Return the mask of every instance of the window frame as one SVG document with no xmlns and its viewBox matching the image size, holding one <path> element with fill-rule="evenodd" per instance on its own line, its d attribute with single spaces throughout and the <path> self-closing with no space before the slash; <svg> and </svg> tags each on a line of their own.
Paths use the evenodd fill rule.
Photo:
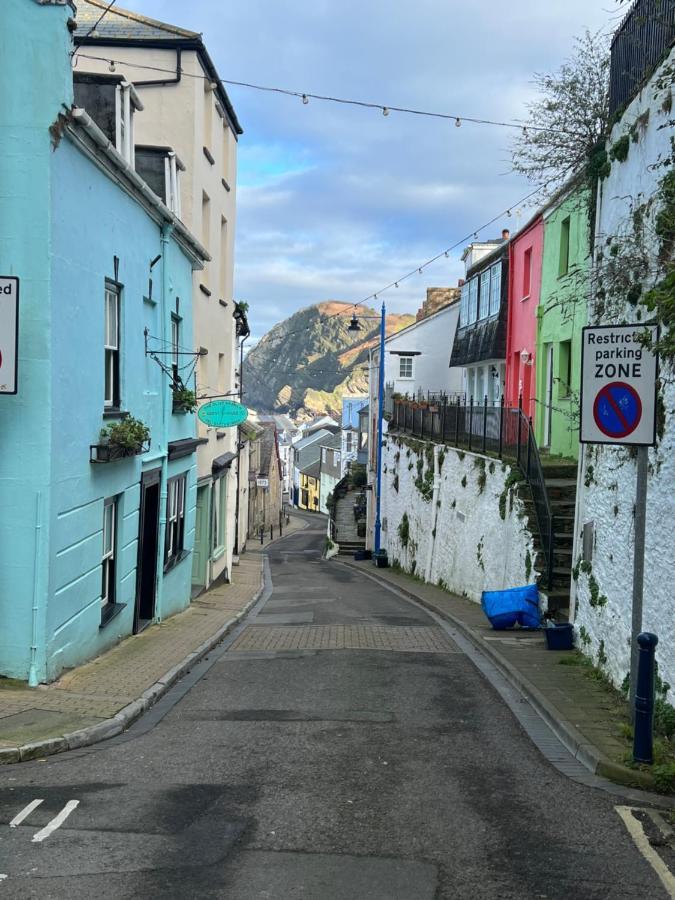
<svg viewBox="0 0 675 900">
<path fill-rule="evenodd" d="M 104 292 L 104 410 L 112 410 L 119 409 L 121 404 L 120 349 L 121 342 L 120 338 L 121 330 L 120 326 L 121 312 L 121 286 L 106 278 Z M 114 305 L 115 312 L 114 327 L 115 334 L 111 335 L 109 331 L 110 320 L 109 311 L 109 297 L 115 298 Z M 110 392 L 108 389 L 110 383 Z"/>
<path fill-rule="evenodd" d="M 180 316 L 172 312 L 171 315 L 171 339 L 170 343 L 171 349 L 171 363 L 173 380 L 173 384 L 177 386 L 179 374 L 179 351 L 181 336 L 181 330 L 182 320 Z"/>
<path fill-rule="evenodd" d="M 400 355 L 399 358 L 399 374 L 398 376 L 399 380 L 414 380 L 414 358 L 411 356 Z M 409 374 L 404 374 L 403 370 L 405 365 L 406 371 L 409 367 Z"/>
<path fill-rule="evenodd" d="M 473 324 L 477 321 L 478 309 L 478 288 L 479 276 L 475 275 L 469 281 L 469 295 L 468 316 L 468 320 L 467 324 Z"/>
<path fill-rule="evenodd" d="M 563 278 L 569 273 L 570 251 L 571 225 L 571 216 L 567 215 L 561 222 L 560 229 L 559 254 L 558 277 Z"/>
<path fill-rule="evenodd" d="M 490 316 L 498 315 L 500 310 L 501 304 L 502 280 L 502 260 L 490 266 Z"/>
<path fill-rule="evenodd" d="M 479 321 L 489 317 L 490 313 L 491 303 L 490 287 L 491 281 L 491 275 L 490 266 L 480 273 L 480 285 L 478 303 L 478 319 Z M 486 295 L 484 298 L 484 291 Z"/>
<path fill-rule="evenodd" d="M 167 479 L 166 530 L 164 552 L 164 572 L 168 571 L 187 555 L 184 545 L 185 533 L 185 504 L 187 488 L 187 473 L 182 473 Z"/>
<path fill-rule="evenodd" d="M 459 323 L 460 327 L 462 327 L 468 324 L 469 293 L 469 281 L 465 281 L 461 288 Z"/>
<path fill-rule="evenodd" d="M 523 258 L 523 270 L 522 291 L 521 300 L 524 301 L 530 298 L 531 292 L 532 270 L 532 245 L 524 251 Z"/>
</svg>

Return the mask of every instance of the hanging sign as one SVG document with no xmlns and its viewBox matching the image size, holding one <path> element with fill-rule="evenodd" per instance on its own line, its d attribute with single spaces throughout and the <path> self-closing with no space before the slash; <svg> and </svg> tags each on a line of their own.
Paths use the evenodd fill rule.
<svg viewBox="0 0 675 900">
<path fill-rule="evenodd" d="M 8 277 L 0 276 L 0 394 L 17 394 L 18 329 L 19 278 L 15 277 Z"/>
<path fill-rule="evenodd" d="M 208 426 L 219 428 L 223 428 L 234 427 L 241 424 L 247 420 L 249 411 L 245 406 L 234 401 L 226 400 L 215 400 L 200 407 L 198 411 L 198 418 Z"/>
<path fill-rule="evenodd" d="M 658 339 L 658 326 L 626 325 L 622 326 L 597 326 L 584 328 L 582 342 L 581 420 L 580 442 L 648 446 L 655 444 L 656 430 L 656 390 L 658 370 L 658 356 L 642 343 L 646 334 L 653 345 Z"/>
</svg>

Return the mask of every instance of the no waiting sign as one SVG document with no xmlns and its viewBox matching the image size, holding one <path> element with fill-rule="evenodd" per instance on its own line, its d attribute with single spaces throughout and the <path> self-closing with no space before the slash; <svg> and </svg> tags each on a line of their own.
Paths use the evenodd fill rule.
<svg viewBox="0 0 675 900">
<path fill-rule="evenodd" d="M 0 276 L 0 394 L 17 394 L 18 328 L 19 279 L 15 277 L 6 277 Z"/>
<path fill-rule="evenodd" d="M 584 328 L 582 338 L 581 420 L 580 442 L 647 446 L 655 444 L 656 415 L 656 388 L 658 369 L 657 355 L 643 345 L 645 335 L 650 335 L 652 345 L 658 338 L 657 326 L 626 325 L 622 326 L 596 326 Z"/>
</svg>

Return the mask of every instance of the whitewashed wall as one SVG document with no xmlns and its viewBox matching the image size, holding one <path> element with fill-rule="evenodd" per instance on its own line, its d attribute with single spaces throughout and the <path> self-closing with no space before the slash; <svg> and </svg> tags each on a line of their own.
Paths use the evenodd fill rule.
<svg viewBox="0 0 675 900">
<path fill-rule="evenodd" d="M 458 368 L 448 368 L 459 315 L 459 301 L 425 318 L 386 339 L 385 347 L 385 384 L 393 384 L 394 392 L 411 395 L 419 391 L 443 391 L 451 393 L 463 390 L 463 370 Z M 400 378 L 400 352 L 417 353 L 412 359 L 413 373 L 412 378 Z"/>
<path fill-rule="evenodd" d="M 383 546 L 387 549 L 390 560 L 398 560 L 405 570 L 412 571 L 429 582 L 446 586 L 449 590 L 479 603 L 482 590 L 503 589 L 533 583 L 537 575 L 534 542 L 516 488 L 504 489 L 512 467 L 486 457 L 437 446 L 430 460 L 423 443 L 398 439 L 389 434 L 383 452 L 382 515 L 386 525 L 383 535 Z M 431 462 L 437 473 L 434 494 L 426 501 L 415 483 L 421 458 L 425 474 Z M 402 545 L 398 529 L 405 513 L 409 518 L 410 536 L 407 548 Z M 500 515 L 500 497 L 505 491 L 504 518 Z"/>
<path fill-rule="evenodd" d="M 635 497 L 636 461 L 626 449 L 589 446 L 580 462 L 579 490 L 575 556 L 578 564 L 581 557 L 581 533 L 585 522 L 594 522 L 594 544 L 590 570 L 583 565 L 576 583 L 576 631 L 580 647 L 603 667 L 618 687 L 630 669 L 630 648 L 633 559 L 633 509 Z M 661 390 L 666 413 L 665 427 L 655 449 L 650 450 L 643 627 L 659 636 L 657 655 L 663 679 L 675 685 L 675 446 L 675 385 L 669 367 Z M 656 90 L 657 74 L 633 101 L 613 129 L 609 142 L 610 148 L 648 109 L 649 121 L 637 130 L 638 142 L 630 141 L 627 160 L 613 162 L 609 177 L 602 182 L 598 209 L 596 250 L 607 254 L 607 239 L 631 231 L 630 197 L 637 202 L 648 201 L 668 169 L 653 165 L 670 157 L 672 128 L 664 127 L 670 116 L 663 105 L 672 87 Z M 636 322 L 640 307 L 628 305 L 619 313 L 600 315 L 591 323 Z M 647 252 L 655 259 L 658 249 L 653 234 Z M 670 54 L 670 65 L 675 61 L 675 51 Z M 655 207 L 647 218 L 653 222 Z"/>
</svg>

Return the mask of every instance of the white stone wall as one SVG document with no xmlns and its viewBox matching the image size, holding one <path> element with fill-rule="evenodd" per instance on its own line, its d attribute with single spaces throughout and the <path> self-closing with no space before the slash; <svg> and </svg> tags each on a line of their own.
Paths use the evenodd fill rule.
<svg viewBox="0 0 675 900">
<path fill-rule="evenodd" d="M 391 561 L 398 560 L 404 569 L 479 603 L 482 591 L 522 586 L 535 581 L 537 575 L 534 542 L 517 488 L 506 486 L 512 467 L 496 460 L 446 447 L 428 445 L 405 438 L 399 439 L 389 433 L 383 452 L 383 486 L 382 495 L 383 543 Z M 419 475 L 418 463 L 422 459 L 422 479 L 430 467 L 437 473 L 432 484 L 433 495 L 427 501 L 415 483 Z M 399 530 L 404 514 L 409 518 L 409 538 L 407 546 L 403 546 Z M 503 519 L 500 512 L 500 495 L 504 495 L 502 505 Z"/>
<path fill-rule="evenodd" d="M 636 464 L 634 454 L 623 448 L 588 446 L 580 462 L 580 471 L 575 556 L 578 566 L 582 555 L 581 537 L 584 523 L 594 522 L 594 542 L 591 563 L 582 563 L 576 584 L 575 624 L 580 648 L 600 664 L 618 687 L 630 669 L 630 652 Z M 670 366 L 662 370 L 661 392 L 665 411 L 665 426 L 655 448 L 649 451 L 649 464 L 643 629 L 655 632 L 659 638 L 657 657 L 664 680 L 675 685 L 675 470 L 675 387 Z M 602 252 L 607 259 L 608 239 L 632 233 L 631 197 L 634 203 L 644 202 L 653 196 L 668 167 L 653 165 L 671 157 L 672 128 L 665 126 L 670 117 L 663 104 L 672 88 L 657 90 L 658 71 L 651 81 L 631 103 L 611 133 L 609 148 L 637 122 L 637 141 L 631 139 L 626 161 L 613 161 L 610 174 L 601 184 L 597 222 L 596 253 Z M 647 317 L 644 310 L 626 303 L 624 307 L 591 317 L 591 323 L 634 322 Z M 646 218 L 646 253 L 654 260 L 659 249 L 653 228 L 654 206 Z M 643 282 L 648 288 L 657 275 L 651 274 Z M 649 110 L 648 122 L 637 119 Z M 675 51 L 670 54 L 670 65 L 675 61 Z"/>
</svg>

